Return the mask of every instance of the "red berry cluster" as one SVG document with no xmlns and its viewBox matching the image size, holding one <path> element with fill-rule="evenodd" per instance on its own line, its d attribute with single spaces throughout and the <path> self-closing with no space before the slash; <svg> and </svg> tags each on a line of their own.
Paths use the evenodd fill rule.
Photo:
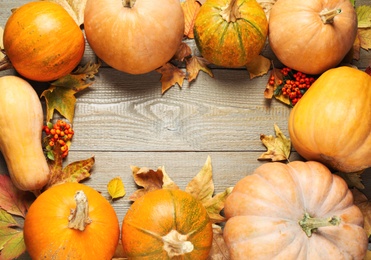
<svg viewBox="0 0 371 260">
<path fill-rule="evenodd" d="M 315 78 L 307 75 L 299 71 L 295 71 L 287 67 L 285 67 L 281 69 L 283 80 L 279 81 L 277 89 L 279 93 L 289 98 L 290 101 L 293 107 L 300 99 L 313 83 L 315 80 Z M 272 79 L 270 79 L 268 84 L 271 84 Z M 274 86 L 274 76 L 270 76 L 273 77 L 273 84 Z"/>
<path fill-rule="evenodd" d="M 52 151 L 55 146 L 56 142 L 60 145 L 60 149 L 62 153 L 61 155 L 63 159 L 64 158 L 68 155 L 69 149 L 68 143 L 69 143 L 72 138 L 74 134 L 74 132 L 70 124 L 69 124 L 62 120 L 56 120 L 58 121 L 54 124 L 53 124 L 49 122 L 47 125 L 43 126 L 43 131 L 45 132 L 46 136 L 46 148 L 47 152 Z"/>
</svg>

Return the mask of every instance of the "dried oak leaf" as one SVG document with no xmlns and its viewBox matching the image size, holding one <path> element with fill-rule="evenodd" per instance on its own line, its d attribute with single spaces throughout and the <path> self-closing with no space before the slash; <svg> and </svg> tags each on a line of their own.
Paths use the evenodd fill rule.
<svg viewBox="0 0 371 260">
<path fill-rule="evenodd" d="M 16 188 L 8 175 L 0 174 L 0 208 L 6 211 L 10 214 L 16 215 L 18 216 L 25 217 L 27 211 L 32 202 L 32 200 L 27 192 L 22 191 Z"/>
<path fill-rule="evenodd" d="M 212 170 L 211 159 L 209 155 L 204 165 L 198 174 L 190 181 L 186 187 L 185 191 L 187 192 L 197 199 L 203 204 L 207 211 L 210 218 L 211 222 L 216 223 L 224 222 L 225 218 L 220 214 L 221 210 L 224 208 L 224 204 L 226 199 L 231 192 L 233 188 L 232 187 L 228 188 L 223 192 L 219 193 L 214 196 L 214 185 L 212 177 Z"/>
<path fill-rule="evenodd" d="M 368 237 L 371 235 L 371 203 L 364 194 L 357 189 L 356 188 L 352 188 L 354 189 L 351 189 L 354 199 L 354 204 L 358 206 L 362 213 L 364 217 L 364 228 L 366 232 Z"/>
<path fill-rule="evenodd" d="M 141 168 L 136 166 L 131 166 L 133 178 L 136 184 L 143 188 L 137 189 L 134 193 L 130 195 L 129 200 L 134 201 L 142 196 L 148 192 L 155 190 L 164 188 L 165 189 L 180 189 L 169 176 L 165 171 L 164 167 L 160 167 L 156 170 L 153 170 L 146 167 Z"/>
<path fill-rule="evenodd" d="M 0 248 L 1 252 L 0 259 L 5 260 L 9 260 L 18 258 L 21 255 L 26 251 L 26 247 L 24 241 L 23 232 L 20 226 L 11 215 L 4 210 L 0 209 Z"/>
<path fill-rule="evenodd" d="M 87 0 L 46 0 L 49 1 L 54 2 L 59 4 L 66 10 L 79 26 L 81 26 L 84 22 L 84 13 Z"/>
<path fill-rule="evenodd" d="M 194 30 L 193 32 L 194 24 L 195 20 L 201 6 L 200 2 L 199 2 L 195 0 L 185 0 L 185 1 L 181 3 L 182 9 L 183 7 L 184 18 L 185 22 L 184 35 L 189 38 L 192 39 L 194 38 Z"/>
<path fill-rule="evenodd" d="M 250 79 L 252 79 L 256 77 L 261 76 L 268 73 L 269 70 L 271 65 L 271 61 L 265 57 L 261 55 L 259 55 L 254 59 L 250 62 L 250 63 L 246 65 L 246 67 L 250 75 Z"/>
<path fill-rule="evenodd" d="M 207 259 L 208 260 L 229 260 L 230 258 L 229 251 L 225 243 L 223 236 L 223 231 L 221 227 L 218 225 L 214 224 L 212 225 L 213 229 L 213 241 L 211 250 Z"/>
<path fill-rule="evenodd" d="M 107 188 L 108 192 L 112 199 L 116 199 L 119 198 L 124 197 L 126 193 L 125 190 L 124 184 L 121 178 L 120 177 L 116 177 L 112 179 L 111 179 L 107 185 Z"/>
<path fill-rule="evenodd" d="M 95 162 L 94 156 L 90 158 L 83 160 L 76 161 L 69 164 L 63 168 L 63 161 L 60 150 L 60 147 L 57 142 L 54 151 L 54 160 L 48 161 L 50 172 L 50 176 L 48 184 L 45 187 L 46 190 L 54 185 L 63 183 L 68 182 L 80 182 L 85 179 L 89 178 L 91 176 L 90 172 Z"/>
<path fill-rule="evenodd" d="M 170 63 L 166 63 L 166 64 L 155 70 L 159 73 L 163 75 L 161 76 L 162 88 L 162 94 L 163 94 L 169 89 L 176 84 L 177 84 L 181 87 L 182 87 L 184 79 L 186 76 L 185 72 Z"/>
<path fill-rule="evenodd" d="M 76 99 L 75 94 L 85 89 L 94 83 L 88 79 L 93 79 L 95 74 L 97 73 L 101 63 L 87 63 L 85 66 L 77 68 L 77 70 L 51 83 L 51 86 L 40 95 L 45 98 L 47 111 L 46 114 L 46 121 L 48 122 L 53 118 L 54 110 L 57 110 L 58 112 L 72 123 L 74 116 Z"/>
<path fill-rule="evenodd" d="M 276 137 L 275 137 L 271 135 L 266 135 L 262 134 L 261 133 L 260 138 L 262 142 L 266 147 L 267 148 L 267 152 L 263 153 L 258 159 L 259 160 L 282 161 L 284 161 L 288 160 L 290 154 L 291 146 L 291 141 L 284 135 L 276 124 L 274 124 L 274 126 Z"/>
<path fill-rule="evenodd" d="M 188 81 L 190 82 L 196 79 L 200 70 L 206 73 L 211 77 L 213 78 L 214 76 L 210 68 L 206 66 L 210 63 L 205 59 L 201 57 L 193 56 L 191 57 L 186 59 L 186 68 L 188 75 Z"/>
</svg>

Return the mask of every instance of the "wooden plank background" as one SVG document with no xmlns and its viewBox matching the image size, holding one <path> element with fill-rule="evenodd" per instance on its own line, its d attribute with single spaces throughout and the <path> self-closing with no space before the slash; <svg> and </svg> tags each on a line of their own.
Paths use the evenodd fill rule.
<svg viewBox="0 0 371 260">
<path fill-rule="evenodd" d="M 256 160 L 266 150 L 260 140 L 260 134 L 274 135 L 273 126 L 275 122 L 288 137 L 287 121 L 291 108 L 275 100 L 269 101 L 264 99 L 263 94 L 268 75 L 250 80 L 247 70 L 213 67 L 214 79 L 202 72 L 192 84 L 185 81 L 183 87 L 175 86 L 162 95 L 161 90 L 160 74 L 154 71 L 143 75 L 130 75 L 103 65 L 93 85 L 77 95 L 77 100 L 74 123 L 75 134 L 69 156 L 65 164 L 94 156 L 96 161 L 90 179 L 85 183 L 100 191 L 104 197 L 109 198 L 106 185 L 113 177 L 120 176 L 123 180 L 126 188 L 127 196 L 112 203 L 121 222 L 130 204 L 128 196 L 137 189 L 131 175 L 131 165 L 156 169 L 163 165 L 171 178 L 183 189 L 187 184 L 199 171 L 205 163 L 207 156 L 211 156 L 216 193 L 224 191 L 264 162 Z M 12 9 L 29 1 L 25 0 L 0 0 L 0 25 L 3 29 Z M 371 64 L 371 53 L 362 50 L 360 60 L 353 63 L 361 69 L 365 68 Z M 82 64 L 97 59 L 87 44 Z M 267 45 L 262 54 L 280 64 Z M 7 169 L 2 155 L 0 155 L 0 173 L 7 173 Z M 186 40 L 197 56 L 198 52 L 193 40 Z M 364 174 L 365 187 L 371 186 L 371 178 Z M 39 94 L 46 86 L 32 83 Z M 0 72 L 0 76 L 17 73 L 13 70 Z M 294 151 L 289 160 L 302 159 Z M 357 5 L 370 4 L 368 0 L 358 0 Z M 371 189 L 366 188 L 365 193 L 371 197 Z M 25 254 L 21 259 L 30 259 Z"/>
</svg>

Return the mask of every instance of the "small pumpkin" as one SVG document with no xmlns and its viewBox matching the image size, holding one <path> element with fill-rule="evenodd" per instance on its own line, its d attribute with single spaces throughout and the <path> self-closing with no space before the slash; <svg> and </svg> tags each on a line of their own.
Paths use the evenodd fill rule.
<svg viewBox="0 0 371 260">
<path fill-rule="evenodd" d="M 134 202 L 125 216 L 122 225 L 121 237 L 124 252 L 128 259 L 174 259 L 171 257 L 179 257 L 176 259 L 190 259 L 195 260 L 207 259 L 211 247 L 213 234 L 211 223 L 205 208 L 201 203 L 189 194 L 180 190 L 159 189 L 145 194 Z"/>
<path fill-rule="evenodd" d="M 84 27 L 87 40 L 89 44 L 98 57 L 117 70 L 132 74 L 143 74 L 154 70 L 166 64 L 174 55 L 178 49 L 182 41 L 184 32 L 184 18 L 183 11 L 179 0 L 125 0 L 121 1 L 103 0 L 87 0 L 84 15 Z"/>
<path fill-rule="evenodd" d="M 95 259 L 110 260 L 114 254 L 118 244 L 119 238 L 119 223 L 115 212 L 112 206 L 102 195 L 92 188 L 83 184 L 69 182 L 53 186 L 42 193 L 31 205 L 29 210 L 26 215 L 24 225 L 24 237 L 26 248 L 32 259 L 53 259 L 57 260 L 74 259 Z"/>
<path fill-rule="evenodd" d="M 44 153 L 42 144 L 43 111 L 40 99 L 32 86 L 25 80 L 17 76 L 9 75 L 0 77 L 0 150 L 4 157 L 13 184 L 20 190 L 29 191 L 39 194 L 41 189 L 49 182 L 49 168 Z"/>
<path fill-rule="evenodd" d="M 354 68 L 344 66 L 328 70 L 317 79 L 294 107 L 290 113 L 288 126 L 290 138 L 293 146 L 299 154 L 308 160 L 320 161 L 333 169 L 344 172 L 355 172 L 371 167 L 371 76 L 364 72 Z"/>
<path fill-rule="evenodd" d="M 353 204 L 353 196 L 346 183 L 341 177 L 334 175 L 322 163 L 311 161 L 306 162 L 294 161 L 287 164 L 277 162 L 264 164 L 257 168 L 252 174 L 245 177 L 236 184 L 232 192 L 226 200 L 224 211 L 227 219 L 223 234 L 226 244 L 230 251 L 231 259 L 252 259 L 257 260 L 276 259 L 295 260 L 299 259 L 308 260 L 330 260 L 347 259 L 362 260 L 367 251 L 368 238 L 363 227 L 364 218 L 359 208 Z"/>
<path fill-rule="evenodd" d="M 268 37 L 270 47 L 279 60 L 285 65 L 293 69 L 309 74 L 319 74 L 338 65 L 351 49 L 355 40 L 357 32 L 357 16 L 354 8 L 350 0 L 317 0 L 313 1 L 291 0 L 279 0 L 273 6 L 270 12 L 269 21 L 269 33 Z"/>
<path fill-rule="evenodd" d="M 34 1 L 25 4 L 15 10 L 8 19 L 5 25 L 3 39 L 5 52 L 11 63 L 18 73 L 29 79 L 42 82 L 55 80 L 70 73 L 79 63 L 84 53 L 85 47 L 85 39 L 81 30 L 74 20 L 62 6 L 56 3 L 48 1 Z"/>
<path fill-rule="evenodd" d="M 197 47 L 204 58 L 213 64 L 230 68 L 245 66 L 255 59 L 260 53 L 265 43 L 268 32 L 268 22 L 264 11 L 260 5 L 254 0 L 207 0 L 201 7 L 195 20 L 194 27 L 194 37 Z"/>
</svg>

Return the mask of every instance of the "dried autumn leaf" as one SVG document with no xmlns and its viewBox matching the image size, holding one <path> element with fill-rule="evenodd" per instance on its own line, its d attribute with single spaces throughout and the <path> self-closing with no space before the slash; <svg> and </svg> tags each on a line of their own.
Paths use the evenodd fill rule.
<svg viewBox="0 0 371 260">
<path fill-rule="evenodd" d="M 261 55 L 258 55 L 257 57 L 253 59 L 250 63 L 246 65 L 246 67 L 250 75 L 250 79 L 252 79 L 256 77 L 261 76 L 268 73 L 269 70 L 271 65 L 271 61 L 265 57 Z"/>
<path fill-rule="evenodd" d="M 226 245 L 223 237 L 223 233 L 222 228 L 218 225 L 214 224 L 212 225 L 213 229 L 213 241 L 211 250 L 209 254 L 208 260 L 229 260 L 230 258 L 229 251 Z"/>
<path fill-rule="evenodd" d="M 354 199 L 354 204 L 358 206 L 362 213 L 364 217 L 364 228 L 367 234 L 367 236 L 370 236 L 371 234 L 371 203 L 364 194 L 357 189 L 351 189 Z"/>
<path fill-rule="evenodd" d="M 206 73 L 211 77 L 213 78 L 214 76 L 210 68 L 209 68 L 206 66 L 210 63 L 205 59 L 201 57 L 193 56 L 191 57 L 186 59 L 186 68 L 188 75 L 188 81 L 190 82 L 197 78 L 198 74 L 200 70 Z"/>
<path fill-rule="evenodd" d="M 192 39 L 194 38 L 194 30 L 193 32 L 194 24 L 195 20 L 201 6 L 201 4 L 195 0 L 186 0 L 183 2 L 181 2 L 181 7 L 182 5 L 184 15 L 185 25 L 184 35 L 189 38 Z"/>
<path fill-rule="evenodd" d="M 360 172 L 347 173 L 337 172 L 333 173 L 343 178 L 346 182 L 349 188 L 351 188 L 364 189 L 365 187 L 362 182 L 362 180 L 361 176 L 363 172 L 364 171 L 358 171 Z"/>
<path fill-rule="evenodd" d="M 167 63 L 155 71 L 159 72 L 158 73 L 162 74 L 161 80 L 162 84 L 162 94 L 166 92 L 169 89 L 176 84 L 177 84 L 181 87 L 182 87 L 184 79 L 186 75 L 182 70 L 175 66 L 170 63 Z"/>
<path fill-rule="evenodd" d="M 192 55 L 192 51 L 188 44 L 182 42 L 179 47 L 176 53 L 173 58 L 174 60 L 183 61 L 186 57 L 190 57 Z"/>
<path fill-rule="evenodd" d="M 264 97 L 267 99 L 271 99 L 274 95 L 274 91 L 282 81 L 283 77 L 283 76 L 280 69 L 274 68 L 271 71 L 266 87 L 264 91 Z M 273 79 L 274 85 L 270 84 L 270 82 L 273 77 L 274 81 Z"/>
<path fill-rule="evenodd" d="M 15 187 L 9 176 L 4 174 L 0 174 L 0 208 L 6 211 L 11 214 L 23 217 L 25 217 L 27 211 L 31 203 L 31 200 L 28 193 L 21 191 Z"/>
<path fill-rule="evenodd" d="M 79 26 L 81 26 L 84 22 L 84 13 L 87 0 L 46 0 L 49 1 L 54 2 L 59 4 L 68 12 L 78 25 Z"/>
<path fill-rule="evenodd" d="M 148 192 L 151 191 L 164 188 L 169 189 L 178 189 L 178 187 L 165 172 L 164 167 L 159 167 L 156 171 L 145 167 L 140 168 L 136 166 L 131 166 L 133 178 L 136 184 L 143 188 L 137 189 L 131 196 L 130 194 L 129 200 L 134 201 L 142 196 Z"/>
<path fill-rule="evenodd" d="M 0 259 L 5 260 L 9 260 L 18 258 L 22 254 L 26 251 L 26 249 L 23 237 L 23 233 L 18 223 L 14 219 L 11 215 L 4 210 L 0 210 L 0 248 L 1 252 Z"/>
<path fill-rule="evenodd" d="M 356 9 L 358 24 L 358 28 L 371 28 L 371 6 L 364 5 L 362 6 L 358 6 Z"/>
<path fill-rule="evenodd" d="M 125 193 L 124 183 L 123 183 L 121 178 L 120 177 L 116 177 L 112 179 L 111 179 L 107 185 L 107 188 L 108 192 L 112 199 L 116 199 L 125 196 L 126 192 Z"/>
<path fill-rule="evenodd" d="M 358 29 L 358 33 L 360 42 L 361 49 L 362 48 L 366 50 L 370 50 L 371 48 L 371 28 L 367 28 L 369 29 Z"/>
<path fill-rule="evenodd" d="M 214 184 L 212 178 L 212 170 L 211 159 L 209 155 L 204 165 L 198 174 L 190 181 L 186 187 L 185 191 L 187 192 L 197 199 L 203 204 L 207 211 L 210 218 L 211 222 L 215 223 L 219 223 L 225 221 L 224 217 L 220 215 L 221 210 L 224 208 L 224 204 L 226 199 L 232 190 L 232 188 L 228 188 L 223 192 L 219 193 L 214 196 Z"/>
<path fill-rule="evenodd" d="M 79 73 L 73 72 L 51 83 L 50 88 L 44 91 L 40 96 L 45 98 L 47 111 L 46 114 L 46 121 L 48 122 L 53 118 L 54 110 L 57 110 L 58 112 L 72 123 L 73 122 L 75 107 L 76 99 L 75 94 L 85 89 L 90 86 L 92 82 L 88 80 L 93 78 L 98 71 L 100 64 L 91 64 L 89 63 L 83 67 L 79 67 L 76 71 Z"/>
<path fill-rule="evenodd" d="M 257 0 L 257 1 L 259 4 L 263 9 L 265 13 L 268 20 L 269 20 L 269 16 L 271 9 L 273 6 L 277 1 L 278 0 Z"/>
<path fill-rule="evenodd" d="M 275 137 L 271 135 L 266 135 L 262 134 L 261 133 L 260 138 L 262 142 L 266 147 L 268 151 L 264 153 L 257 159 L 260 160 L 280 161 L 284 161 L 288 160 L 290 153 L 291 147 L 291 143 L 290 139 L 286 138 L 279 128 L 275 123 L 274 126 L 276 137 Z"/>
<path fill-rule="evenodd" d="M 49 181 L 45 188 L 47 189 L 54 185 L 63 183 L 68 182 L 79 182 L 90 177 L 90 172 L 95 162 L 95 158 L 93 157 L 83 160 L 76 161 L 69 164 L 63 169 L 63 161 L 60 150 L 60 147 L 56 144 L 54 151 L 54 160 L 48 162 L 50 170 L 50 176 Z"/>
</svg>

